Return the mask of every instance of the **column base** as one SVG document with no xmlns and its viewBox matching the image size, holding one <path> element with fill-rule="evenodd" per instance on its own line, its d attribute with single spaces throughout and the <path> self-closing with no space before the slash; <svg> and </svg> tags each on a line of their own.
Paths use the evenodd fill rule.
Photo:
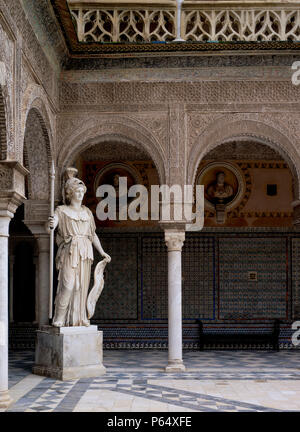
<svg viewBox="0 0 300 432">
<path fill-rule="evenodd" d="M 9 392 L 7 391 L 3 391 L 1 392 L 0 393 L 0 409 L 7 408 L 8 408 L 13 401 L 9 395 Z"/>
<path fill-rule="evenodd" d="M 186 369 L 184 365 L 182 360 L 170 360 L 169 359 L 168 364 L 165 369 L 166 372 L 184 372 Z"/>
</svg>

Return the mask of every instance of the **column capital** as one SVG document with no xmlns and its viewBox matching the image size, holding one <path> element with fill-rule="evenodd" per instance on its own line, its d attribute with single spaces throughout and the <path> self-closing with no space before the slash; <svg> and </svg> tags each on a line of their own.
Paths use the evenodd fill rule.
<svg viewBox="0 0 300 432">
<path fill-rule="evenodd" d="M 173 251 L 181 251 L 184 243 L 185 237 L 185 232 L 183 231 L 165 230 L 165 241 L 168 248 L 168 252 Z"/>
<path fill-rule="evenodd" d="M 0 190 L 0 217 L 6 217 L 13 218 L 14 214 L 19 206 L 23 203 L 26 198 L 17 192 L 15 191 L 10 191 Z M 1 190 L 1 186 L 0 184 L 0 188 Z"/>
<path fill-rule="evenodd" d="M 24 201 L 25 197 L 25 186 L 24 179 L 30 172 L 17 161 L 3 160 L 5 161 L 0 161 L 0 184 L 1 196 L 8 196 L 12 193 L 15 193 L 21 196 Z"/>
<path fill-rule="evenodd" d="M 17 208 L 26 200 L 25 196 L 25 192 L 24 177 L 28 174 L 28 170 L 22 166 L 19 162 L 15 161 L 0 161 L 0 216 L 12 218 Z"/>
</svg>

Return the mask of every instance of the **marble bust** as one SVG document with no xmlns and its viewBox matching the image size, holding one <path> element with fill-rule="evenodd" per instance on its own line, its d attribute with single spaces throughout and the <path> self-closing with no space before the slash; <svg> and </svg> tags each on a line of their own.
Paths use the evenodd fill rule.
<svg viewBox="0 0 300 432">
<path fill-rule="evenodd" d="M 214 182 L 208 187 L 207 192 L 208 197 L 215 203 L 224 203 L 229 201 L 232 196 L 233 198 L 234 192 L 232 186 L 225 182 L 225 173 L 222 171 L 217 173 L 216 177 L 216 181 Z"/>
<path fill-rule="evenodd" d="M 78 170 L 70 169 L 68 173 L 69 177 L 65 183 L 63 191 L 64 200 L 65 204 L 57 207 L 55 211 L 54 216 L 49 218 L 49 229 L 57 229 L 56 241 L 58 246 L 58 251 L 56 257 L 56 264 L 58 272 L 58 287 L 55 302 L 55 311 L 52 325 L 56 327 L 71 326 L 89 326 L 90 324 L 87 308 L 87 298 L 90 280 L 91 268 L 93 260 L 93 245 L 104 259 L 104 264 L 111 261 L 110 256 L 104 252 L 98 237 L 95 232 L 96 228 L 93 215 L 91 211 L 85 206 L 81 204 L 86 191 L 86 187 L 82 180 L 73 176 Z M 102 274 L 98 271 L 97 275 L 101 278 Z M 103 264 L 100 268 L 104 270 Z"/>
</svg>

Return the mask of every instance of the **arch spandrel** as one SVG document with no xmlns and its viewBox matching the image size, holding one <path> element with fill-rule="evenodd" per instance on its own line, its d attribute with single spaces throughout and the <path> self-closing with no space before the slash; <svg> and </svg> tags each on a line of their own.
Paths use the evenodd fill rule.
<svg viewBox="0 0 300 432">
<path fill-rule="evenodd" d="M 255 120 L 233 120 L 225 117 L 211 125 L 196 139 L 190 153 L 187 169 L 187 183 L 192 184 L 194 183 L 197 170 L 200 163 L 207 154 L 215 148 L 222 144 L 233 141 L 251 140 L 269 146 L 279 153 L 288 165 L 292 173 L 294 181 L 294 200 L 299 199 L 300 187 L 300 157 L 295 144 L 289 138 L 276 128 L 265 123 Z"/>
</svg>

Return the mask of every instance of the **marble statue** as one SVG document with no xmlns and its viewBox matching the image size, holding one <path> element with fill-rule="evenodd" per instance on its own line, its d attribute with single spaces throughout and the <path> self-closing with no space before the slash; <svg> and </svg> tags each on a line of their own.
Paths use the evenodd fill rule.
<svg viewBox="0 0 300 432">
<path fill-rule="evenodd" d="M 58 251 L 56 257 L 56 264 L 58 272 L 58 287 L 55 302 L 55 310 L 52 325 L 56 327 L 73 326 L 90 326 L 90 319 L 94 312 L 96 303 L 104 286 L 103 274 L 105 265 L 112 260 L 109 255 L 105 253 L 95 231 L 96 227 L 92 213 L 82 202 L 86 189 L 85 183 L 76 177 L 77 170 L 73 168 L 66 169 L 67 179 L 63 189 L 64 205 L 58 206 L 55 210 L 54 216 L 49 218 L 49 229 L 57 229 L 56 241 L 58 246 Z M 95 282 L 88 299 L 88 290 L 90 281 L 91 267 L 93 260 L 93 245 L 104 259 L 97 264 L 95 271 Z"/>
<path fill-rule="evenodd" d="M 208 187 L 207 191 L 207 195 L 212 199 L 212 201 L 221 203 L 227 200 L 233 196 L 234 192 L 232 186 L 226 183 L 225 180 L 225 175 L 223 171 L 217 173 L 216 177 L 216 181 Z"/>
</svg>

